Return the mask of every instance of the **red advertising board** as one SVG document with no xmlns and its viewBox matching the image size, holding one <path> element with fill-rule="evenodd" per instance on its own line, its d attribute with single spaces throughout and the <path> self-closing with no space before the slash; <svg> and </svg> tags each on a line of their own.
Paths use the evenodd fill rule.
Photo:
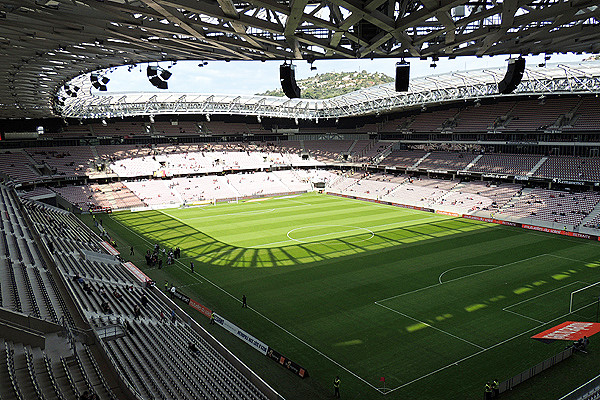
<svg viewBox="0 0 600 400">
<path fill-rule="evenodd" d="M 107 242 L 105 241 L 101 241 L 99 244 L 110 254 L 115 256 L 120 254 L 121 253 L 117 250 Z"/>
<path fill-rule="evenodd" d="M 212 312 L 211 310 L 199 303 L 192 299 L 189 300 L 189 305 L 207 317 L 210 317 Z"/>
<path fill-rule="evenodd" d="M 453 212 L 440 210 L 436 210 L 435 213 L 437 214 L 450 216 L 457 217 L 462 217 L 462 214 L 457 213 Z"/>
<path fill-rule="evenodd" d="M 543 232 L 558 234 L 562 235 L 587 239 L 593 239 L 596 237 L 594 236 L 577 232 L 573 232 L 557 229 L 541 227 L 524 224 L 521 226 L 526 229 L 535 230 Z"/>
<path fill-rule="evenodd" d="M 130 262 L 123 263 L 123 264 L 140 282 L 145 283 L 151 281 L 151 279 L 132 263 Z"/>
<path fill-rule="evenodd" d="M 543 340 L 558 340 L 575 341 L 585 336 L 589 337 L 599 332 L 600 332 L 600 323 L 567 321 L 561 324 L 535 335 L 531 338 Z"/>
</svg>

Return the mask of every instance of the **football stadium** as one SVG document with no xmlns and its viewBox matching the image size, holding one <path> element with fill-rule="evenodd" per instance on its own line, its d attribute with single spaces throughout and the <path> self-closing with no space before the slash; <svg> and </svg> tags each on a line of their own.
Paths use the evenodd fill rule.
<svg viewBox="0 0 600 400">
<path fill-rule="evenodd" d="M 247 400 L 362 399 L 523 399 L 592 400 L 600 394 L 600 283 L 600 8 L 595 0 L 376 0 L 358 1 L 336 0 L 1 0 L 0 39 L 3 72 L 0 81 L 0 399 L 190 399 Z M 240 63 L 238 76 L 249 79 L 263 66 L 276 61 L 281 95 L 169 91 L 179 64 L 193 61 L 201 73 L 213 64 Z M 395 73 L 387 82 L 354 87 L 347 76 L 336 84 L 350 89 L 327 97 L 314 96 L 295 76 L 301 61 L 315 71 L 319 63 L 373 61 L 390 63 Z M 117 69 L 152 85 L 153 91 L 115 89 Z M 474 67 L 438 73 L 433 68 L 462 58 Z M 502 67 L 477 67 L 479 58 L 502 56 Z M 225 88 L 228 78 L 224 66 L 218 82 Z"/>
</svg>

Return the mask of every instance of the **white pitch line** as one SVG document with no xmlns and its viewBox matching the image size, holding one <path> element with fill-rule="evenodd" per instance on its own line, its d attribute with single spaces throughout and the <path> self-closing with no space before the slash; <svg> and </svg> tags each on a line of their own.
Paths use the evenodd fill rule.
<svg viewBox="0 0 600 400">
<path fill-rule="evenodd" d="M 553 254 L 548 254 L 551 255 L 553 257 L 559 258 L 567 260 L 580 262 L 585 263 L 589 261 L 587 261 L 581 260 L 567 257 L 555 255 Z"/>
<path fill-rule="evenodd" d="M 278 324 L 255 309 L 251 307 L 248 308 L 258 315 L 283 331 L 326 359 L 344 370 L 367 385 L 381 393 L 380 389 L 339 363 L 328 356 Z M 230 297 L 241 303 L 241 300 L 236 297 L 201 274 L 196 274 L 209 283 Z M 152 244 L 151 242 L 115 219 L 112 219 L 147 243 Z M 190 274 L 187 268 L 177 267 Z M 191 275 L 194 279 L 198 280 L 197 276 Z M 185 265 L 178 260 L 175 260 L 179 263 Z"/>
<path fill-rule="evenodd" d="M 568 284 L 564 285 L 560 287 L 543 293 L 527 299 L 521 301 L 506 307 L 501 310 L 506 311 L 506 308 L 507 309 L 521 304 L 546 295 L 553 292 L 557 291 L 569 286 L 579 283 L 587 284 L 586 282 L 580 281 L 575 281 Z"/>
<path fill-rule="evenodd" d="M 374 232 L 367 228 L 358 227 L 346 225 L 309 225 L 300 227 L 288 231 L 286 235 L 290 240 L 301 243 L 306 244 L 311 243 L 302 240 L 339 234 L 351 232 L 359 230 L 366 231 L 372 235 L 368 238 L 348 243 L 355 243 L 364 241 L 369 240 L 375 236 Z M 300 239 L 292 238 L 289 234 L 297 230 L 309 228 L 313 228 L 316 227 L 349 227 L 353 229 L 336 232 L 332 232 L 324 234 L 303 237 Z"/>
<path fill-rule="evenodd" d="M 444 334 L 452 337 L 473 346 L 483 350 L 485 348 L 470 341 L 448 332 L 434 326 L 430 324 L 420 320 L 384 305 L 375 302 L 375 304 L 388 310 L 403 316 L 414 321 L 425 325 Z"/>
<path fill-rule="evenodd" d="M 531 332 L 538 329 L 543 326 L 549 324 L 566 317 L 571 314 L 567 313 L 551 320 L 536 326 L 532 328 L 522 332 L 514 336 L 499 342 L 489 347 L 483 349 L 479 351 L 447 365 L 437 369 L 403 384 L 393 389 L 390 389 L 386 394 L 390 393 L 435 374 L 456 365 L 461 362 L 465 361 L 492 349 L 502 345 L 508 342 Z"/>
<path fill-rule="evenodd" d="M 509 310 L 503 310 L 537 322 L 541 324 L 514 336 L 504 340 L 482 350 L 465 357 L 455 362 L 442 367 L 428 373 L 422 376 L 405 383 L 395 388 L 391 389 L 384 394 L 390 393 L 423 379 L 456 365 L 461 362 L 469 359 L 508 342 L 546 325 L 566 317 L 570 315 L 570 313 L 565 314 L 546 322 L 540 321 Z M 546 294 L 577 283 L 586 283 L 582 281 L 577 281 L 545 293 Z M 530 299 L 508 306 L 511 307 L 532 299 Z M 579 311 L 581 308 L 574 311 L 575 312 Z M 537 297 L 542 296 L 543 294 L 536 296 Z"/>
<path fill-rule="evenodd" d="M 534 256 L 520 260 L 509 263 L 492 268 L 486 270 L 480 271 L 460 277 L 452 279 L 446 282 L 446 284 L 455 281 L 476 275 L 488 272 L 504 267 L 526 261 L 543 256 L 550 255 L 545 253 L 538 255 Z M 388 301 L 393 299 L 425 290 L 441 285 L 439 282 L 434 284 L 417 289 L 407 292 L 396 295 L 383 299 L 375 301 L 375 303 Z"/>
<path fill-rule="evenodd" d="M 194 217 L 187 218 L 187 220 L 194 220 L 211 218 L 215 218 L 227 216 L 248 215 L 252 215 L 263 214 L 272 212 L 276 211 L 275 207 L 270 209 L 246 211 L 234 213 L 230 213 L 211 215 L 206 215 Z M 168 216 L 175 218 L 173 215 L 166 212 L 162 210 L 156 210 Z M 291 206 L 294 207 L 301 207 L 299 206 Z"/>
<path fill-rule="evenodd" d="M 421 221 L 432 219 L 438 219 L 433 217 L 429 217 L 427 218 L 423 218 L 418 220 L 418 222 L 412 219 L 407 221 L 390 223 L 367 227 L 362 229 L 376 230 L 378 228 L 386 227 L 395 225 L 399 228 L 403 228 L 415 226 L 420 225 Z M 298 240 L 291 239 L 287 240 L 251 246 L 247 248 L 260 248 L 268 246 L 293 242 L 295 242 Z M 309 239 L 315 237 L 319 237 L 322 235 L 317 235 L 315 236 L 309 236 L 301 239 Z M 322 234 L 325 235 L 330 235 L 334 233 L 329 234 Z M 342 231 L 337 233 L 343 233 Z"/>
<path fill-rule="evenodd" d="M 539 323 L 544 323 L 544 322 L 528 316 L 508 309 L 513 307 L 530 301 L 535 299 L 565 288 L 572 285 L 580 283 L 586 284 L 586 282 L 580 281 L 575 281 L 552 290 L 543 293 L 527 299 L 508 306 L 501 309 L 502 310 L 519 316 Z"/>
<path fill-rule="evenodd" d="M 534 321 L 538 323 L 543 324 L 544 322 L 528 316 L 506 309 L 502 309 L 502 311 L 503 311 L 514 314 L 520 317 Z"/>
<path fill-rule="evenodd" d="M 438 279 L 439 283 L 442 284 L 443 284 L 442 278 L 445 273 L 458 269 L 467 268 L 484 266 L 485 267 L 495 267 L 499 265 L 495 264 L 473 264 L 475 265 L 470 265 L 455 267 L 447 270 L 441 273 Z"/>
</svg>

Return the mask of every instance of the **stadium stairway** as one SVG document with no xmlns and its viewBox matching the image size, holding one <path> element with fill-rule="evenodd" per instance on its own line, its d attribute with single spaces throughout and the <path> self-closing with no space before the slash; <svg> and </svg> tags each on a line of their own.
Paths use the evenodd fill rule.
<svg viewBox="0 0 600 400">
<path fill-rule="evenodd" d="M 227 186 L 235 193 L 236 197 L 243 197 L 239 191 L 227 180 Z"/>
<path fill-rule="evenodd" d="M 579 225 L 580 227 L 584 227 L 589 222 L 593 220 L 599 215 L 600 215 L 600 201 L 589 214 L 583 219 Z"/>
<path fill-rule="evenodd" d="M 381 152 L 373 159 L 373 164 L 377 165 L 378 164 L 382 161 L 389 155 L 392 153 L 393 145 L 394 144 L 391 145 Z"/>
<path fill-rule="evenodd" d="M 481 154 L 479 155 L 473 159 L 473 161 L 467 165 L 464 169 L 464 171 L 466 171 L 473 167 L 477 162 L 479 159 L 483 157 L 483 155 Z"/>
<path fill-rule="evenodd" d="M 285 180 L 279 179 L 281 178 L 274 174 L 271 174 L 272 178 L 277 180 L 281 185 L 285 187 L 288 192 L 293 192 L 293 190 L 283 181 Z"/>
<path fill-rule="evenodd" d="M 432 152 L 427 152 L 424 156 L 417 161 L 411 168 L 418 168 L 419 164 L 421 164 L 431 153 Z"/>
<path fill-rule="evenodd" d="M 354 148 L 358 142 L 358 140 L 354 140 L 350 146 L 347 151 L 347 154 L 351 154 Z"/>
<path fill-rule="evenodd" d="M 538 163 L 525 175 L 529 177 L 532 176 L 545 162 L 548 158 L 549 157 L 542 157 Z"/>
</svg>

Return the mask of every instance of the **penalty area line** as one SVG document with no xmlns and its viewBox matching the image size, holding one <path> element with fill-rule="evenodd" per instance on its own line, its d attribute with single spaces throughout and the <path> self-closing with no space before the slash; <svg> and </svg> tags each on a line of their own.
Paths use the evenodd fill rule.
<svg viewBox="0 0 600 400">
<path fill-rule="evenodd" d="M 431 376 L 437 373 L 457 365 L 461 362 L 465 361 L 484 353 L 485 352 L 507 343 L 513 340 L 538 329 L 544 326 L 555 322 L 561 319 L 568 317 L 571 313 L 568 313 L 543 323 L 532 328 L 524 331 L 511 337 L 501 341 L 493 345 L 476 352 L 461 359 L 446 365 L 437 369 L 412 380 L 403 384 L 384 393 L 386 395 L 400 389 L 410 385 L 421 380 Z"/>
<path fill-rule="evenodd" d="M 519 260 L 509 263 L 501 265 L 481 271 L 476 272 L 456 278 L 449 280 L 445 282 L 446 284 L 452 282 L 473 276 L 488 272 L 511 265 L 526 261 L 551 254 L 545 253 Z M 375 301 L 375 303 L 379 303 L 391 300 L 396 298 L 415 293 L 432 288 L 443 284 L 438 281 L 438 283 L 433 284 L 420 288 L 386 298 Z"/>
<path fill-rule="evenodd" d="M 387 306 L 375 302 L 375 304 L 388 310 L 398 314 L 406 318 L 410 319 L 414 321 L 422 324 L 444 334 L 451 337 L 464 342 L 470 345 L 478 348 L 481 350 L 485 349 L 485 348 L 470 341 L 448 332 L 434 326 L 426 322 L 417 319 Z"/>
</svg>

